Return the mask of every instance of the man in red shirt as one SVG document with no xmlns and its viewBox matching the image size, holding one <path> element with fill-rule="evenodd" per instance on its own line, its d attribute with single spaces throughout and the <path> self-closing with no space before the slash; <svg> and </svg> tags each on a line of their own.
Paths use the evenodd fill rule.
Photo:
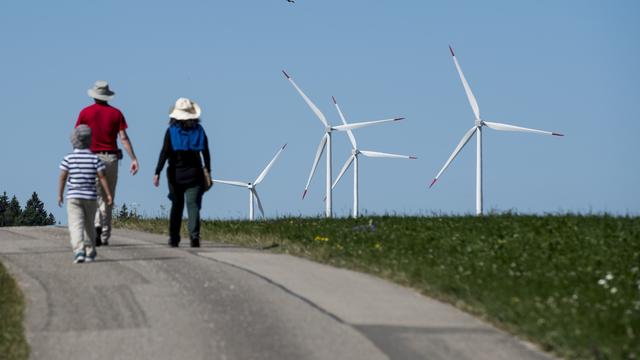
<svg viewBox="0 0 640 360">
<path fill-rule="evenodd" d="M 88 125 L 92 131 L 92 138 L 90 150 L 98 156 L 106 166 L 105 174 L 111 193 L 114 199 L 118 173 L 118 163 L 123 155 L 116 145 L 118 136 L 122 144 L 131 159 L 130 171 L 132 175 L 136 174 L 139 168 L 139 164 L 126 130 L 128 126 L 121 111 L 107 103 L 116 94 L 109 89 L 107 81 L 96 81 L 94 87 L 88 90 L 88 95 L 94 99 L 95 103 L 83 109 L 80 113 L 75 126 L 82 124 Z M 95 219 L 95 224 L 97 235 L 96 246 L 108 245 L 111 233 L 112 206 L 107 205 L 106 196 L 103 192 L 101 187 L 98 187 L 98 208 Z"/>
</svg>

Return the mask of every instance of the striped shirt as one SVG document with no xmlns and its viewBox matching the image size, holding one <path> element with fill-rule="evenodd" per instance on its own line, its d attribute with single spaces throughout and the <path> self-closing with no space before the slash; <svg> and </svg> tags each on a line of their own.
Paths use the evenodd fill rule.
<svg viewBox="0 0 640 360">
<path fill-rule="evenodd" d="M 60 169 L 68 172 L 67 185 L 67 199 L 73 198 L 94 200 L 97 198 L 96 189 L 96 180 L 97 172 L 104 171 L 105 167 L 104 163 L 97 156 L 87 149 L 74 149 L 73 153 L 66 155 L 60 165 Z"/>
</svg>

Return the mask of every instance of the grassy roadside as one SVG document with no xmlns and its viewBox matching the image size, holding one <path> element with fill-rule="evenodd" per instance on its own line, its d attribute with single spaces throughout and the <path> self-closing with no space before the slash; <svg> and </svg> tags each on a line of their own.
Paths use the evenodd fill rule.
<svg viewBox="0 0 640 360">
<path fill-rule="evenodd" d="M 334 265 L 371 273 L 414 288 L 485 318 L 501 327 L 538 343 L 545 349 L 570 359 L 637 359 L 640 355 L 640 217 L 628 217 L 564 215 L 554 216 L 522 216 L 506 214 L 486 217 L 379 217 L 356 219 L 311 219 L 289 218 L 251 223 L 243 221 L 205 221 L 202 227 L 202 238 L 260 248 L 277 244 L 273 251 L 289 253 Z M 155 219 L 137 220 L 121 221 L 119 226 L 148 231 L 166 233 L 166 220 Z"/>
<path fill-rule="evenodd" d="M 28 346 L 24 334 L 23 324 L 24 300 L 21 292 L 13 278 L 9 275 L 4 266 L 0 262 L 0 359 L 15 360 L 28 358 Z"/>
</svg>

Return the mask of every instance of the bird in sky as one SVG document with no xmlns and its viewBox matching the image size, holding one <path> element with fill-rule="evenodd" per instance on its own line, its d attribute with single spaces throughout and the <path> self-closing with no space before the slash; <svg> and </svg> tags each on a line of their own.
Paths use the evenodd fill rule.
<svg viewBox="0 0 640 360">
<path fill-rule="evenodd" d="M 287 2 L 294 3 L 295 3 L 295 0 L 287 0 Z"/>
</svg>

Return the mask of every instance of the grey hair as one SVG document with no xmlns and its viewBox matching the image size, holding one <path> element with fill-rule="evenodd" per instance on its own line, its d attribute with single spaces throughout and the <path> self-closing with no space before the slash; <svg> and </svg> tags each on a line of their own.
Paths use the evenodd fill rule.
<svg viewBox="0 0 640 360">
<path fill-rule="evenodd" d="M 90 127 L 84 124 L 81 124 L 73 130 L 71 137 L 71 143 L 75 149 L 86 149 L 90 147 L 91 143 L 92 132 Z"/>
</svg>

